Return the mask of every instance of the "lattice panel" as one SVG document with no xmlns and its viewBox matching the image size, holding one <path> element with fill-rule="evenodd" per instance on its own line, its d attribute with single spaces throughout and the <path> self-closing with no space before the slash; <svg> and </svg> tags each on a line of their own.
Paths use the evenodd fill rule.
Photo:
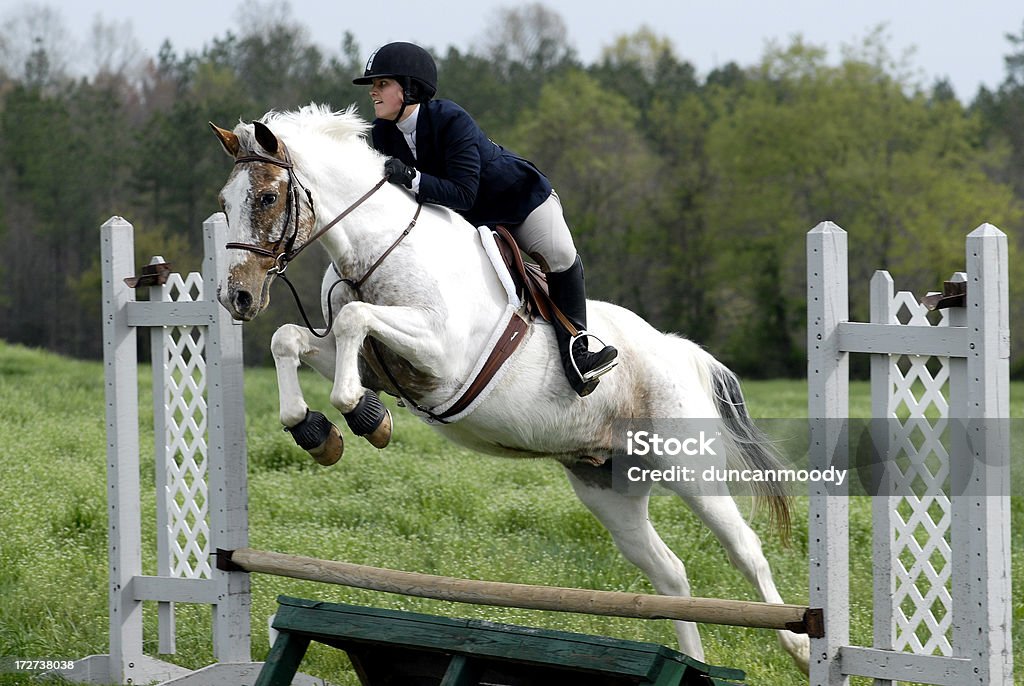
<svg viewBox="0 0 1024 686">
<path fill-rule="evenodd" d="M 165 498 L 168 515 L 171 577 L 210 578 L 207 467 L 207 420 L 205 342 L 204 327 L 194 326 L 164 327 L 164 395 L 166 430 L 165 438 L 167 479 Z M 166 290 L 171 301 L 180 302 L 198 301 L 202 299 L 202 276 L 193 272 L 184 279 L 178 274 L 172 274 L 168 281 Z"/>
<path fill-rule="evenodd" d="M 895 590 L 893 605 L 896 624 L 895 650 L 930 655 L 952 655 L 951 551 L 950 547 L 951 503 L 949 496 L 948 406 L 949 359 L 944 357 L 891 356 L 891 394 L 889 399 L 891 475 L 898 495 L 892 519 Z M 909 292 L 900 292 L 893 298 L 894 323 L 912 326 L 942 326 L 948 323 L 941 312 L 930 312 Z"/>
</svg>

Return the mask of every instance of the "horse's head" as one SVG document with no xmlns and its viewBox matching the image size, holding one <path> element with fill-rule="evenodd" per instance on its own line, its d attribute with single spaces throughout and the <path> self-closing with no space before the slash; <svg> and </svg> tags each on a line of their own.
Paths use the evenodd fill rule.
<svg viewBox="0 0 1024 686">
<path fill-rule="evenodd" d="M 248 321 L 257 316 L 270 303 L 269 289 L 275 275 L 284 269 L 289 251 L 312 231 L 314 217 L 309 198 L 295 175 L 291 160 L 283 142 L 262 122 L 240 125 L 232 132 L 210 124 L 226 152 L 234 159 L 235 165 L 219 195 L 220 204 L 227 218 L 229 233 L 227 270 L 218 286 L 218 299 L 235 319 Z"/>
<path fill-rule="evenodd" d="M 335 112 L 326 105 L 310 104 L 292 112 L 270 112 L 257 122 L 239 124 L 233 132 L 211 125 L 225 151 L 234 159 L 234 167 L 219 195 L 229 226 L 225 275 L 219 285 L 219 300 L 235 319 L 251 320 L 269 304 L 269 289 L 273 280 L 299 252 L 352 212 L 385 184 L 383 177 L 384 157 L 365 141 L 370 125 L 359 116 L 354 106 Z M 315 227 L 335 210 L 339 213 L 320 227 Z M 377 178 L 378 183 L 367 192 L 366 181 Z M 314 213 L 312 192 L 317 193 L 317 208 Z"/>
</svg>

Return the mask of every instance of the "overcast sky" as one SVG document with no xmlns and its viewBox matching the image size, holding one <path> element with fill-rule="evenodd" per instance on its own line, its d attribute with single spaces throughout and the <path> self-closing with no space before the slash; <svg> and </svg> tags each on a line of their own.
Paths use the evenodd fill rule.
<svg viewBox="0 0 1024 686">
<path fill-rule="evenodd" d="M 695 65 L 700 75 L 733 60 L 745 67 L 757 63 L 769 39 L 786 43 L 793 34 L 802 34 L 807 42 L 827 47 L 834 62 L 842 44 L 857 43 L 880 23 L 886 23 L 892 52 L 898 55 L 910 47 L 916 50 L 911 60 L 927 83 L 948 76 L 960 98 L 969 101 L 982 83 L 992 88 L 1005 78 L 1003 57 L 1012 50 L 1005 34 L 1020 35 L 1024 21 L 1024 0 L 750 0 L 545 0 L 542 4 L 561 15 L 568 28 L 568 39 L 586 64 L 597 60 L 603 48 L 617 37 L 646 25 L 672 41 L 677 55 Z M 437 50 L 453 46 L 464 50 L 481 45 L 496 8 L 516 6 L 519 2 L 491 0 L 288 0 L 293 18 L 308 28 L 312 41 L 333 54 L 339 51 L 343 32 L 352 31 L 364 52 L 391 40 L 409 40 Z M 132 32 L 147 55 L 155 55 L 163 39 L 169 39 L 180 56 L 186 50 L 196 51 L 215 37 L 222 37 L 236 23 L 242 3 L 231 0 L 32 0 L 35 4 L 58 8 L 75 39 L 84 40 L 96 15 L 108 22 L 130 22 Z M 0 0 L 0 16 L 6 17 L 26 2 L 21 0 Z"/>
</svg>

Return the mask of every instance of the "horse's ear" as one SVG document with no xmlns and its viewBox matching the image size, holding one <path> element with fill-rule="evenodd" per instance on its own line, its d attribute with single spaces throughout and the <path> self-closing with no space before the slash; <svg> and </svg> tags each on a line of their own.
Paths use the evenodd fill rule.
<svg viewBox="0 0 1024 686">
<path fill-rule="evenodd" d="M 211 122 L 207 122 L 217 136 L 222 146 L 227 154 L 233 157 L 237 157 L 240 147 L 238 137 L 232 132 L 221 128 L 215 125 Z"/>
<path fill-rule="evenodd" d="M 254 122 L 255 136 L 258 143 L 270 154 L 276 154 L 280 146 L 278 139 L 270 130 L 267 126 L 260 122 Z"/>
</svg>

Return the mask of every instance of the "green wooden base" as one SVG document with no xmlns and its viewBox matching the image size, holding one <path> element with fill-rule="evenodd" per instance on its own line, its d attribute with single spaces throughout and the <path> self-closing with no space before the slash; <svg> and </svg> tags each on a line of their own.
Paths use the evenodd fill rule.
<svg viewBox="0 0 1024 686">
<path fill-rule="evenodd" d="M 558 686 L 580 683 L 596 686 L 635 684 L 662 686 L 737 686 L 746 678 L 742 670 L 707 665 L 661 645 L 487 622 L 313 601 L 281 596 L 273 627 L 280 633 L 255 686 L 288 686 L 312 640 L 347 651 L 363 686 L 476 686 L 481 683 L 505 686 Z"/>
</svg>

